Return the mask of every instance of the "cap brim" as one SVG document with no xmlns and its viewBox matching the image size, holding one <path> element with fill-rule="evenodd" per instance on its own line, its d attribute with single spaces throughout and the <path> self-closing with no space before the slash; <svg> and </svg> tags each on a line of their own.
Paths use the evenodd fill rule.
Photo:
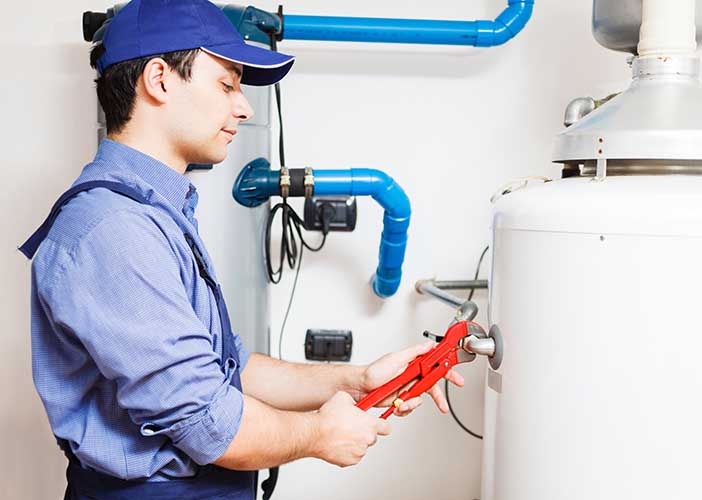
<svg viewBox="0 0 702 500">
<path fill-rule="evenodd" d="M 202 50 L 215 56 L 229 61 L 242 64 L 244 68 L 241 83 L 246 85 L 261 86 L 271 85 L 280 81 L 292 68 L 295 58 L 292 56 L 246 44 L 242 45 L 236 44 L 228 44 L 205 47 L 201 47 Z"/>
</svg>

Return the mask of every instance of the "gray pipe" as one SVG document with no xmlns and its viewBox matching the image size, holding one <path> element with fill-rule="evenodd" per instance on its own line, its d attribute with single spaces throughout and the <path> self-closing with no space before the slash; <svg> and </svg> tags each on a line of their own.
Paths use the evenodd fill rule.
<svg viewBox="0 0 702 500">
<path fill-rule="evenodd" d="M 482 289 L 488 289 L 488 280 L 442 280 L 444 281 L 436 280 L 432 280 L 435 287 L 444 290 L 459 290 Z"/>
<path fill-rule="evenodd" d="M 457 308 L 455 320 L 460 321 L 470 320 L 474 319 L 478 312 L 478 308 L 476 304 L 469 300 L 465 300 L 455 296 L 439 288 L 433 280 L 429 279 L 416 281 L 415 288 L 418 293 L 425 295 L 429 295 L 453 307 Z"/>
</svg>

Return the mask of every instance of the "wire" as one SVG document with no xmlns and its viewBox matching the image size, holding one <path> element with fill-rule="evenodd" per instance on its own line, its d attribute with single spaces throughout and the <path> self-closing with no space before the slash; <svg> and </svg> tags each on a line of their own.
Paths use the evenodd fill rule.
<svg viewBox="0 0 702 500">
<path fill-rule="evenodd" d="M 279 120 L 279 154 L 281 166 L 285 166 L 284 141 L 283 125 L 281 96 L 280 83 L 276 82 L 274 85 L 274 92 L 276 97 L 278 118 Z M 277 41 L 275 33 L 270 33 L 270 43 L 271 49 L 275 52 L 277 52 Z"/>
<path fill-rule="evenodd" d="M 292 289 L 289 300 L 285 315 L 282 323 L 278 341 L 278 356 L 281 361 L 282 359 L 282 343 L 284 330 L 286 325 L 295 293 L 296 288 L 298 281 L 304 247 L 303 247 L 300 252 L 299 258 Z"/>
<path fill-rule="evenodd" d="M 466 432 L 477 439 L 483 440 L 483 436 L 476 433 L 472 431 L 462 423 L 454 411 L 450 401 L 449 394 L 449 384 L 448 380 L 444 380 L 445 388 L 445 393 L 450 412 L 452 416 L 458 425 Z"/>
<path fill-rule="evenodd" d="M 299 215 L 287 203 L 287 199 L 273 207 L 269 214 L 266 229 L 264 250 L 267 274 L 271 283 L 278 284 L 281 280 L 286 260 L 291 270 L 296 268 L 294 281 L 285 315 L 281 327 L 278 343 L 278 356 L 282 361 L 282 340 L 296 289 L 301 266 L 303 253 L 305 248 L 313 252 L 318 252 L 324 247 L 329 229 L 329 212 L 323 211 L 324 220 L 322 241 L 315 247 L 309 245 L 302 235 L 304 224 Z M 271 230 L 277 211 L 281 211 L 281 218 L 282 233 L 278 265 L 277 269 L 273 269 L 271 254 Z M 296 241 L 296 232 L 300 242 Z"/>
<path fill-rule="evenodd" d="M 294 281 L 285 315 L 282 323 L 278 341 L 278 356 L 282 361 L 282 343 L 285 329 L 293 301 L 298 281 L 302 260 L 303 252 L 305 248 L 313 252 L 319 252 L 325 244 L 327 235 L 329 231 L 329 223 L 334 214 L 325 209 L 322 211 L 323 225 L 323 237 L 320 243 L 315 247 L 310 245 L 303 237 L 304 221 L 288 203 L 285 197 L 282 202 L 276 204 L 269 213 L 266 226 L 264 254 L 268 279 L 273 284 L 279 284 L 282 278 L 284 266 L 286 261 L 290 269 L 296 269 Z M 281 216 L 281 238 L 278 265 L 274 269 L 271 254 L 271 232 L 275 216 L 280 210 Z M 281 167 L 286 166 L 285 159 L 282 106 L 280 84 L 275 83 L 275 93 L 279 123 L 279 154 Z M 275 34 L 270 34 L 270 41 L 271 49 L 277 52 L 277 44 Z"/>
<path fill-rule="evenodd" d="M 444 391 L 450 412 L 456 423 L 466 432 L 475 438 L 482 440 L 483 436 L 471 430 L 463 424 L 456 414 L 452 406 L 449 395 L 449 388 L 450 386 L 448 380 L 444 380 Z M 483 260 L 490 246 L 486 246 L 479 258 L 474 277 L 474 281 L 478 279 Z M 472 300 L 475 288 L 471 288 L 468 300 Z"/>
<path fill-rule="evenodd" d="M 267 274 L 270 282 L 277 285 L 281 280 L 286 260 L 290 269 L 295 269 L 304 247 L 314 252 L 320 251 L 326 242 L 327 232 L 323 230 L 323 237 L 321 242 L 318 246 L 314 247 L 307 243 L 302 234 L 304 222 L 294 209 L 284 200 L 273 207 L 268 216 L 265 237 L 265 258 Z M 277 211 L 281 211 L 281 226 L 282 230 L 278 266 L 274 270 L 271 255 L 271 230 Z"/>
<path fill-rule="evenodd" d="M 490 246 L 486 246 L 480 255 L 478 263 L 474 277 L 474 281 L 478 279 L 481 266 L 484 258 Z M 469 293 L 468 300 L 472 300 L 475 290 L 475 288 L 471 288 L 470 295 Z"/>
</svg>

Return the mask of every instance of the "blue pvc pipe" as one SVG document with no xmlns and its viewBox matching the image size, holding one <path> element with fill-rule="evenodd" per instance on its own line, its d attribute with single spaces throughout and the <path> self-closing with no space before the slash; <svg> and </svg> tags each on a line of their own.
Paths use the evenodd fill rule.
<svg viewBox="0 0 702 500">
<path fill-rule="evenodd" d="M 380 244 L 378 266 L 370 284 L 377 295 L 384 298 L 393 295 L 399 287 L 407 240 L 407 235 L 411 214 L 410 202 L 404 191 L 392 178 L 382 171 L 370 169 L 350 169 L 346 170 L 314 170 L 314 195 L 328 195 L 370 196 L 385 209 L 383 230 Z"/>
<path fill-rule="evenodd" d="M 409 199 L 403 190 L 392 178 L 382 171 L 370 169 L 347 169 L 343 170 L 314 170 L 314 195 L 370 196 L 384 208 L 384 227 L 381 237 L 378 266 L 370 284 L 376 295 L 385 298 L 393 295 L 399 287 L 407 240 L 407 231 L 410 223 L 411 209 Z M 269 162 L 264 158 L 257 158 L 246 165 L 238 175 L 232 190 L 233 198 L 243 206 L 255 207 L 265 203 L 271 196 L 280 195 L 280 171 L 271 170 Z"/>
<path fill-rule="evenodd" d="M 475 46 L 486 47 L 504 44 L 519 33 L 530 19 L 533 9 L 534 0 L 508 0 L 508 6 L 495 20 L 465 21 L 426 20 L 375 18 L 284 15 L 283 39 L 365 42 L 401 43 Z"/>
</svg>

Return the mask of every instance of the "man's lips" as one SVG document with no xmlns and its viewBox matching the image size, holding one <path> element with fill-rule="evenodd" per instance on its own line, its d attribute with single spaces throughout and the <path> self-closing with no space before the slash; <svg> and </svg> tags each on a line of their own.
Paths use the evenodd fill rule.
<svg viewBox="0 0 702 500">
<path fill-rule="evenodd" d="M 233 136 L 236 135 L 237 131 L 233 129 L 221 129 L 224 133 L 229 135 L 230 140 L 233 139 Z"/>
</svg>

